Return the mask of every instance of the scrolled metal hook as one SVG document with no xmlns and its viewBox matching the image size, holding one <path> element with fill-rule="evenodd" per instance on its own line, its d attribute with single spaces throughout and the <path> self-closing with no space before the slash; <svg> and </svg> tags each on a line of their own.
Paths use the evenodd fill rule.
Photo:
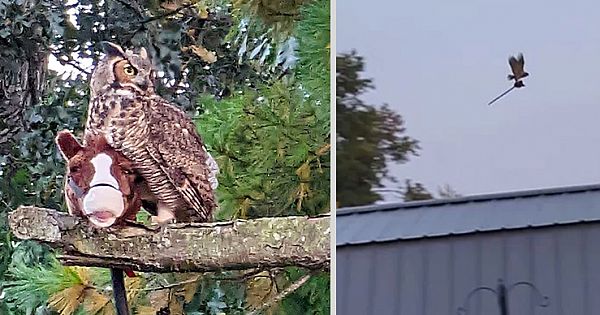
<svg viewBox="0 0 600 315">
<path fill-rule="evenodd" d="M 548 296 L 543 295 L 540 291 L 535 285 L 530 282 L 525 281 L 521 281 L 511 285 L 507 290 L 507 292 L 509 292 L 516 287 L 520 285 L 523 285 L 528 287 L 532 289 L 536 294 L 539 302 L 538 306 L 541 307 L 545 307 L 549 306 L 550 302 L 548 301 L 550 300 Z"/>
<path fill-rule="evenodd" d="M 465 299 L 462 306 L 458 308 L 457 313 L 459 315 L 464 315 L 468 314 L 468 303 L 470 299 L 473 295 L 479 291 L 488 291 L 494 293 L 497 297 L 498 293 L 495 289 L 488 287 L 478 287 L 474 289 L 470 291 L 470 292 Z"/>
</svg>

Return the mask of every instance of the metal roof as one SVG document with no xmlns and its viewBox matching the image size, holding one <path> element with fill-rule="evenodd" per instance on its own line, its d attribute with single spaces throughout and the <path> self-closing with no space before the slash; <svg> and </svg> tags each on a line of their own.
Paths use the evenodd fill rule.
<svg viewBox="0 0 600 315">
<path fill-rule="evenodd" d="M 589 185 L 489 194 L 447 199 L 341 208 L 336 212 L 336 240 L 337 246 L 353 245 L 411 239 L 503 230 L 600 221 L 600 184 Z"/>
</svg>

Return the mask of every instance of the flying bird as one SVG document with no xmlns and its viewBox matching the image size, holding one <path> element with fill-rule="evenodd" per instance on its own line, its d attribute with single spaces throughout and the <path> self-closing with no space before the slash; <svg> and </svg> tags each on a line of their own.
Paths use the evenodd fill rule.
<svg viewBox="0 0 600 315">
<path fill-rule="evenodd" d="M 530 75 L 524 69 L 524 65 L 525 63 L 524 58 L 522 53 L 519 53 L 517 57 L 513 56 L 509 56 L 509 65 L 511 69 L 512 73 L 507 76 L 508 80 L 513 80 L 515 81 L 512 87 L 507 90 L 498 96 L 488 103 L 488 105 L 491 105 L 498 100 L 507 94 L 515 88 L 521 88 L 525 86 L 522 79 Z"/>
<path fill-rule="evenodd" d="M 529 74 L 524 69 L 524 65 L 525 63 L 524 58 L 522 53 L 519 53 L 517 59 L 513 56 L 509 57 L 509 64 L 511 68 L 512 74 L 508 74 L 508 80 L 515 80 L 515 85 L 522 79 L 528 76 Z"/>
</svg>

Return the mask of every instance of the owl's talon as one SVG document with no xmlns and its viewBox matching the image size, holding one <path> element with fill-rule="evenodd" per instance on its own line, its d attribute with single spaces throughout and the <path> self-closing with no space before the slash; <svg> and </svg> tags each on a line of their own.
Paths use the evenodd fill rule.
<svg viewBox="0 0 600 315">
<path fill-rule="evenodd" d="M 154 231 L 162 231 L 167 228 L 169 224 L 174 223 L 175 223 L 175 219 L 174 218 L 170 218 L 165 220 L 160 220 L 160 216 L 151 216 L 151 225 L 149 228 Z"/>
<path fill-rule="evenodd" d="M 158 216 L 151 216 L 151 224 L 154 225 L 167 225 L 172 223 L 176 223 L 175 220 L 175 218 L 161 218 Z"/>
</svg>

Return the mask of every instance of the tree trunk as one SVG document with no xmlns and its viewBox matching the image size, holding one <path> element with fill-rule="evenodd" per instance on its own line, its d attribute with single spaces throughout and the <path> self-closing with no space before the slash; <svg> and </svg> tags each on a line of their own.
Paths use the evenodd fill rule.
<svg viewBox="0 0 600 315">
<path fill-rule="evenodd" d="M 0 38 L 0 155 L 6 155 L 11 151 L 16 136 L 25 126 L 24 112 L 29 108 L 40 101 L 45 89 L 45 84 L 47 73 L 47 54 L 45 45 L 48 41 L 48 30 L 43 28 L 42 23 L 34 23 L 27 27 L 11 21 L 8 26 L 10 35 Z M 36 6 L 36 1 L 22 1 L 18 7 L 14 4 L 11 13 L 24 14 L 33 10 L 39 10 L 39 6 Z M 4 10 L 6 16 L 0 16 L 0 20 L 4 20 L 5 24 L 13 17 Z"/>
</svg>

